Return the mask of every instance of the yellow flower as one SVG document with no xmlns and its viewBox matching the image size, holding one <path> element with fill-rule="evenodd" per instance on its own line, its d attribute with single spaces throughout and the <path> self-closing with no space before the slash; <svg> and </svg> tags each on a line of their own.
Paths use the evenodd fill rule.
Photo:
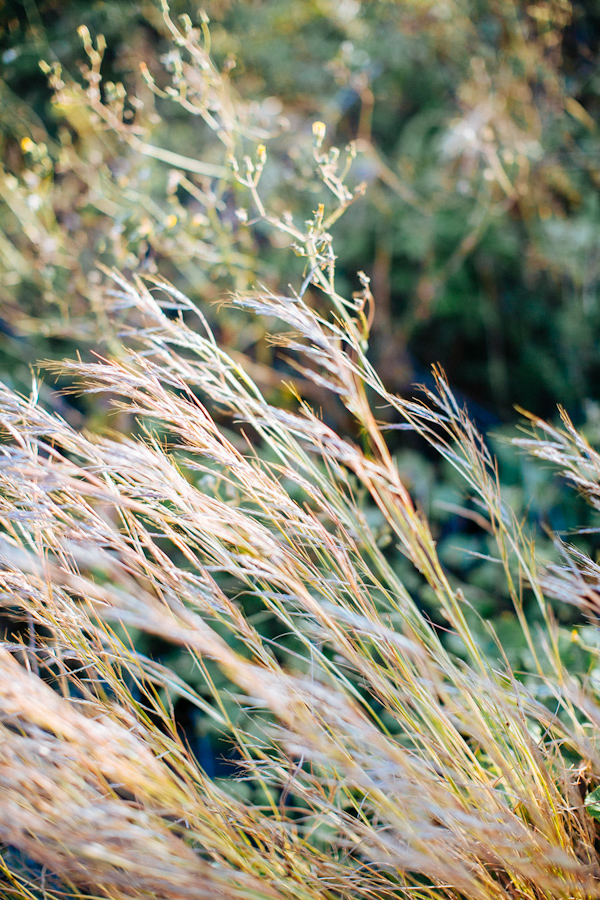
<svg viewBox="0 0 600 900">
<path fill-rule="evenodd" d="M 326 125 L 321 121 L 315 121 L 312 126 L 313 135 L 315 136 L 317 146 L 320 147 L 322 144 L 326 134 Z"/>
</svg>

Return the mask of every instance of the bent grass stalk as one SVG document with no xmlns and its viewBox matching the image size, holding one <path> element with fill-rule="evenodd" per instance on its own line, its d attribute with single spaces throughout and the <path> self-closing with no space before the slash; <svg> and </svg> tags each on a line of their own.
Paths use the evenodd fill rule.
<svg viewBox="0 0 600 900">
<path fill-rule="evenodd" d="M 2 838 L 59 876 L 67 892 L 90 891 L 110 897 L 391 897 L 408 892 L 424 897 L 585 897 L 597 894 L 595 825 L 583 807 L 577 759 L 599 772 L 596 699 L 564 671 L 531 540 L 502 500 L 495 465 L 483 442 L 438 373 L 438 392 L 418 403 L 389 395 L 367 359 L 364 327 L 350 309 L 328 320 L 301 298 L 260 291 L 235 300 L 294 327 L 293 346 L 306 376 L 326 380 L 363 430 L 363 448 L 336 433 L 304 402 L 294 412 L 271 404 L 233 358 L 218 346 L 198 311 L 170 285 L 115 276 L 112 297 L 124 320 L 127 352 L 118 359 L 63 364 L 84 390 L 107 392 L 140 423 L 140 437 L 95 437 L 79 432 L 35 403 L 0 387 L 0 422 L 6 435 L 0 464 L 3 604 L 31 620 L 35 645 L 6 646 L 0 655 L 3 799 L 0 807 Z M 535 660 L 534 675 L 554 701 L 553 711 L 505 663 L 486 660 L 471 629 L 468 600 L 444 572 L 427 522 L 404 488 L 367 394 L 390 406 L 458 468 L 479 500 Z M 244 774 L 264 801 L 246 801 L 207 778 L 178 733 L 168 698 L 188 696 L 237 743 Z M 360 486 L 383 513 L 402 551 L 429 585 L 449 627 L 464 643 L 462 658 L 449 652 L 380 549 L 357 496 Z M 127 629 L 147 631 L 184 648 L 205 678 L 200 694 L 126 641 Z M 259 600 L 296 647 L 290 654 L 261 633 L 245 610 L 247 599 Z M 546 643 L 529 635 L 520 592 L 526 583 L 545 612 Z M 257 438 L 245 447 L 208 409 L 250 427 Z M 177 319 L 167 317 L 160 300 L 181 306 Z M 229 686 L 225 694 L 213 678 L 218 670 Z M 42 682 L 37 671 L 56 682 L 56 692 Z"/>
<path fill-rule="evenodd" d="M 263 287 L 235 296 L 233 303 L 292 330 L 274 335 L 298 371 L 296 404 L 271 402 L 236 355 L 219 347 L 200 309 L 176 288 L 156 278 L 113 274 L 105 311 L 122 331 L 112 358 L 63 363 L 61 369 L 85 391 L 106 393 L 129 417 L 134 435 L 88 435 L 42 408 L 35 389 L 27 399 L 0 384 L 0 588 L 4 612 L 25 625 L 0 647 L 0 840 L 22 854 L 5 853 L 0 878 L 5 897 L 204 898 L 393 898 L 587 898 L 599 894 L 596 822 L 583 805 L 586 789 L 600 780 L 599 711 L 595 686 L 564 670 L 559 631 L 547 598 L 559 597 L 597 614 L 598 565 L 575 550 L 561 568 L 540 566 L 531 536 L 503 499 L 495 460 L 440 373 L 421 402 L 390 394 L 367 357 L 373 302 L 367 277 L 350 300 L 337 292 L 331 226 L 364 189 L 344 184 L 356 148 L 324 150 L 325 127 L 314 127 L 313 165 L 335 203 L 319 203 L 312 220 L 300 225 L 267 210 L 258 190 L 267 150 L 236 160 L 240 140 L 256 137 L 210 57 L 209 30 L 175 25 L 163 3 L 164 20 L 195 76 L 194 93 L 169 89 L 170 98 L 202 118 L 232 156 L 230 171 L 266 224 L 290 238 L 306 266 L 301 286 L 285 295 Z M 495 540 L 496 560 L 529 648 L 530 672 L 513 673 L 490 623 L 484 625 L 497 648 L 493 659 L 482 650 L 467 587 L 456 587 L 439 558 L 432 529 L 403 483 L 376 410 L 384 406 L 454 466 L 477 503 L 477 519 Z M 563 431 L 535 420 L 538 433 L 524 446 L 557 466 L 597 505 L 600 459 L 566 419 Z M 235 745 L 239 757 L 238 780 L 209 779 L 178 730 L 173 707 L 182 696 Z M 403 581 L 366 515 L 366 502 L 379 510 L 397 547 L 423 582 L 461 651 L 454 653 Z M 141 137 L 122 124 L 123 91 L 103 100 L 98 86 L 103 45 L 83 30 L 90 88 L 75 95 L 139 152 Z M 139 649 L 144 631 L 178 647 L 194 667 L 194 685 Z M 302 396 L 345 407 L 361 440 L 337 433 Z M 541 612 L 541 633 L 533 631 L 526 616 L 525 593 L 532 593 Z"/>
</svg>

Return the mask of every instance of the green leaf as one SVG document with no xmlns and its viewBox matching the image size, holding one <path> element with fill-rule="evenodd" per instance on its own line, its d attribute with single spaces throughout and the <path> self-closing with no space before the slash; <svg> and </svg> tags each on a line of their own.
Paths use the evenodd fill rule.
<svg viewBox="0 0 600 900">
<path fill-rule="evenodd" d="M 600 821 L 600 786 L 586 796 L 585 801 L 585 806 L 589 814 L 594 818 Z"/>
</svg>

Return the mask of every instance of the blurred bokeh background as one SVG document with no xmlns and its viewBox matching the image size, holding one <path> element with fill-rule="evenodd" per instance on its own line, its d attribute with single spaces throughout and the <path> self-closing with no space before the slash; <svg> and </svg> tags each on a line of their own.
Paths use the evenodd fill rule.
<svg viewBox="0 0 600 900">
<path fill-rule="evenodd" d="M 594 2 L 495 0 L 409 0 L 371 3 L 354 0 L 270 0 L 235 2 L 206 2 L 214 62 L 223 70 L 245 112 L 264 133 L 270 159 L 261 185 L 268 205 L 311 214 L 299 147 L 316 119 L 326 122 L 330 143 L 358 142 L 355 178 L 366 183 L 365 194 L 334 231 L 343 291 L 356 289 L 356 269 L 370 274 L 377 305 L 372 346 L 390 384 L 401 391 L 422 378 L 432 362 L 442 362 L 452 383 L 492 422 L 511 420 L 515 402 L 544 416 L 562 402 L 576 415 L 599 394 L 598 291 L 600 148 L 598 141 L 600 4 Z M 2 7 L 2 187 L 0 203 L 3 341 L 2 367 L 7 377 L 29 379 L 19 369 L 45 355 L 63 352 L 70 333 L 94 343 L 93 326 L 103 324 L 94 268 L 98 259 L 122 269 L 153 268 L 205 303 L 261 279 L 280 289 L 293 274 L 293 263 L 275 247 L 267 229 L 244 230 L 234 218 L 235 191 L 228 180 L 210 179 L 143 154 L 130 135 L 136 124 L 145 143 L 221 166 L 229 152 L 200 117 L 163 92 L 166 85 L 191 76 L 179 63 L 158 3 L 135 0 L 4 0 Z M 123 116 L 99 117 L 82 68 L 91 64 L 77 27 L 85 24 L 94 43 L 99 33 L 105 37 L 98 102 L 106 105 L 121 83 L 128 94 Z M 239 346 L 261 343 L 255 329 L 241 338 L 234 320 L 224 339 Z M 170 14 L 196 14 L 195 4 L 174 0 Z M 145 64 L 162 93 L 153 93 L 139 64 Z M 253 353 L 268 362 L 268 350 L 255 346 Z M 47 72 L 59 63 L 60 75 Z"/>
</svg>

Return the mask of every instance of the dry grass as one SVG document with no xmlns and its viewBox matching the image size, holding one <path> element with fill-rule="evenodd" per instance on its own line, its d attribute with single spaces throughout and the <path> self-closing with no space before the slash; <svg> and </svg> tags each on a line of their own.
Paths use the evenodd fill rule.
<svg viewBox="0 0 600 900">
<path fill-rule="evenodd" d="M 319 316 L 300 295 L 280 296 L 259 292 L 236 301 L 278 318 L 295 331 L 289 341 L 307 377 L 325 383 L 357 420 L 363 446 L 337 435 L 304 403 L 295 412 L 270 405 L 246 373 L 217 345 L 197 309 L 167 285 L 114 278 L 113 300 L 122 318 L 128 354 L 114 360 L 64 364 L 88 391 L 107 391 L 141 423 L 141 438 L 100 438 L 80 433 L 35 403 L 1 388 L 2 598 L 7 609 L 29 621 L 29 644 L 6 646 L 0 655 L 2 719 L 1 837 L 58 876 L 74 897 L 80 889 L 108 897 L 390 897 L 408 892 L 423 897 L 584 897 L 596 895 L 599 871 L 594 820 L 583 810 L 582 765 L 591 781 L 600 771 L 595 730 L 599 712 L 592 692 L 563 669 L 554 622 L 532 543 L 502 499 L 493 458 L 442 379 L 423 404 L 389 395 L 365 356 L 368 289 L 349 303 L 337 295 L 319 258 L 312 275 L 335 308 L 333 317 Z M 534 671 L 525 681 L 483 657 L 472 634 L 469 600 L 451 585 L 438 558 L 427 522 L 406 493 L 373 410 L 384 402 L 461 471 L 498 546 L 498 560 L 529 642 Z M 237 742 L 248 777 L 266 802 L 242 802 L 207 778 L 179 738 L 166 697 L 183 693 L 191 698 Z M 358 500 L 361 490 L 381 510 L 397 544 L 427 582 L 448 624 L 464 645 L 463 659 L 452 655 L 390 566 Z M 206 679 L 202 696 L 138 653 L 115 624 L 153 633 L 186 649 Z M 577 473 L 597 460 L 572 429 L 528 446 Z M 299 649 L 281 654 L 244 613 L 247 597 L 258 598 Z M 542 638 L 530 634 L 523 610 L 523 590 L 534 591 L 547 623 Z M 250 428 L 257 450 L 214 422 L 208 406 Z M 231 696 L 212 686 L 215 663 L 231 685 Z M 232 717 L 232 695 L 246 712 Z"/>
<path fill-rule="evenodd" d="M 344 184 L 356 148 L 324 150 L 325 127 L 315 122 L 314 166 L 334 201 L 301 226 L 266 209 L 258 190 L 266 149 L 233 164 L 234 178 L 248 190 L 254 214 L 292 241 L 305 263 L 304 282 L 286 296 L 264 289 L 235 297 L 234 304 L 280 322 L 277 336 L 307 385 L 316 385 L 329 406 L 342 405 L 354 422 L 356 439 L 339 435 L 301 398 L 283 408 L 269 401 L 237 359 L 218 346 L 200 310 L 169 284 L 113 274 L 105 311 L 122 329 L 113 359 L 65 363 L 62 368 L 88 392 L 106 392 L 137 424 L 137 437 L 84 434 L 39 404 L 0 385 L 0 594 L 5 613 L 26 624 L 21 636 L 0 648 L 0 839 L 33 861 L 31 872 L 6 855 L 0 878 L 2 897 L 204 898 L 434 898 L 515 900 L 596 897 L 600 874 L 595 821 L 583 807 L 586 790 L 600 779 L 599 714 L 595 685 L 564 670 L 559 631 L 547 598 L 559 597 L 597 612 L 598 565 L 574 551 L 563 569 L 541 567 L 530 535 L 503 500 L 495 460 L 438 372 L 437 391 L 410 403 L 389 393 L 366 355 L 373 301 L 367 278 L 351 300 L 336 293 L 331 226 L 362 191 Z M 455 467 L 478 505 L 476 519 L 494 538 L 499 577 L 506 585 L 529 647 L 530 673 L 512 673 L 499 640 L 494 661 L 481 653 L 469 598 L 451 582 L 438 556 L 431 529 L 401 480 L 377 412 L 385 405 L 396 422 L 415 431 Z M 176 728 L 171 704 L 183 695 L 235 743 L 252 799 L 204 774 Z M 600 460 L 567 421 L 562 432 L 540 422 L 526 449 L 558 465 L 597 505 Z M 463 652 L 453 653 L 395 571 L 365 513 L 365 503 L 376 506 L 397 546 L 414 567 Z M 188 653 L 205 685 L 201 691 L 138 651 L 134 636 L 143 630 Z M 234 134 L 219 76 L 199 50 L 198 62 L 222 107 L 224 135 Z M 532 593 L 541 611 L 542 630 L 532 634 L 524 608 Z M 250 610 L 259 602 L 280 638 L 263 634 Z M 188 31 L 176 39 L 193 56 L 203 43 Z M 99 64 L 84 32 L 92 67 Z"/>
</svg>

